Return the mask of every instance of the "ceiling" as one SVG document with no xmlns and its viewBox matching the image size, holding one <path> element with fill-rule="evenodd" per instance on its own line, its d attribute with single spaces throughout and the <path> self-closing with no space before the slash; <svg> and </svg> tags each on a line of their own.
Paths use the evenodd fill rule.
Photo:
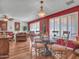
<svg viewBox="0 0 79 59">
<path fill-rule="evenodd" d="M 18 20 L 26 21 L 30 21 L 39 17 L 37 15 L 40 8 L 40 0 L 0 0 L 0 15 L 5 14 L 6 14 L 12 17 L 17 19 Z M 74 0 L 74 3 L 67 5 L 66 2 L 71 0 L 45 0 L 44 5 L 44 10 L 46 11 L 47 15 L 49 15 L 56 12 L 70 8 L 74 6 L 75 6 L 79 5 L 79 0 Z"/>
</svg>

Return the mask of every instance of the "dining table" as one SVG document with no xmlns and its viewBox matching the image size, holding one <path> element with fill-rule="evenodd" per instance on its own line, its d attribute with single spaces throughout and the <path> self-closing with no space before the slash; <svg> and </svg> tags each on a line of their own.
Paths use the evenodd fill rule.
<svg viewBox="0 0 79 59">
<path fill-rule="evenodd" d="M 44 44 L 45 48 L 45 52 L 44 50 L 45 56 L 51 56 L 52 54 L 52 53 L 49 49 L 48 45 L 51 45 L 55 43 L 56 42 L 50 42 L 50 39 L 46 39 L 49 37 L 42 37 L 41 40 L 37 40 L 34 42 L 39 43 L 40 43 Z"/>
</svg>

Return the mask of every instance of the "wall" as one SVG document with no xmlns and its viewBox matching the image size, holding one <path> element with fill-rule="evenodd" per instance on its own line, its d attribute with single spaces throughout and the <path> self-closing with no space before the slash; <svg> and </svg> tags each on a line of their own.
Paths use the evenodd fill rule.
<svg viewBox="0 0 79 59">
<path fill-rule="evenodd" d="M 7 27 L 8 25 L 7 31 L 9 31 L 14 32 L 14 28 L 15 30 L 14 25 L 14 21 L 8 21 Z"/>
<path fill-rule="evenodd" d="M 8 22 L 7 27 L 8 25 L 7 31 L 18 32 L 24 32 L 23 28 L 24 26 L 28 27 L 27 22 L 19 21 L 8 21 L 7 24 Z M 20 31 L 15 31 L 15 22 L 19 22 L 20 24 Z M 27 32 L 29 30 L 24 31 Z"/>
<path fill-rule="evenodd" d="M 79 9 L 78 11 L 78 37 L 79 35 Z"/>
</svg>

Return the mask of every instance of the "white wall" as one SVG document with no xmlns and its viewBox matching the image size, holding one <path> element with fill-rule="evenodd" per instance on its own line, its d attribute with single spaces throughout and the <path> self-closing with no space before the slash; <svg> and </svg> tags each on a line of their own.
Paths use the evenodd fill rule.
<svg viewBox="0 0 79 59">
<path fill-rule="evenodd" d="M 14 25 L 14 21 L 8 21 L 7 24 L 8 29 L 7 27 L 8 30 L 6 31 L 12 31 L 13 33 L 15 28 Z"/>
<path fill-rule="evenodd" d="M 23 26 L 27 26 L 27 23 L 22 21 L 8 21 L 7 24 L 7 28 L 8 30 L 6 31 L 18 32 L 17 31 L 15 31 L 15 22 L 20 22 L 20 31 L 19 32 L 23 32 Z"/>
</svg>

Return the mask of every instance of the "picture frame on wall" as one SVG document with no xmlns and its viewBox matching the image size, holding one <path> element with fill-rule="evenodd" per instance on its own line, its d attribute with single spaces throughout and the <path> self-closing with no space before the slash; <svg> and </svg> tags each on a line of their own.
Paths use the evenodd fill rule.
<svg viewBox="0 0 79 59">
<path fill-rule="evenodd" d="M 28 31 L 27 26 L 23 26 L 23 31 L 27 31 L 27 29 Z"/>
<path fill-rule="evenodd" d="M 0 23 L 1 31 L 7 31 L 7 22 L 5 21 L 1 21 Z"/>
<path fill-rule="evenodd" d="M 19 22 L 15 22 L 15 31 L 20 31 L 20 23 Z"/>
</svg>

